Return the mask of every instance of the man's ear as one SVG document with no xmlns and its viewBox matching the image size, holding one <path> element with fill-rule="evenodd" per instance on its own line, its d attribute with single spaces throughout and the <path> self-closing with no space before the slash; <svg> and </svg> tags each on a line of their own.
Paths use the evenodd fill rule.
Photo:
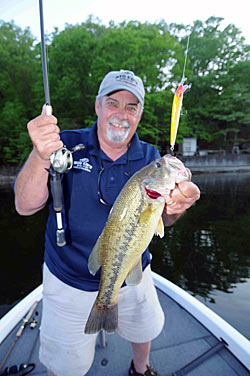
<svg viewBox="0 0 250 376">
<path fill-rule="evenodd" d="M 143 114 L 143 109 L 139 115 L 139 123 L 141 119 Z"/>
<path fill-rule="evenodd" d="M 96 98 L 95 106 L 95 110 L 97 117 L 99 114 L 99 102 Z"/>
</svg>

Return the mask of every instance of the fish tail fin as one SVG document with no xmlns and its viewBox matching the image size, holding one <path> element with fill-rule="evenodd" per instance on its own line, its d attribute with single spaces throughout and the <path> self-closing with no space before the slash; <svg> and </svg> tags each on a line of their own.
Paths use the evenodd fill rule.
<svg viewBox="0 0 250 376">
<path fill-rule="evenodd" d="M 93 334 L 98 332 L 102 329 L 109 333 L 113 332 L 117 329 L 118 325 L 118 305 L 116 304 L 105 306 L 94 303 L 94 304 L 91 311 L 89 316 L 84 330 L 86 334 Z"/>
</svg>

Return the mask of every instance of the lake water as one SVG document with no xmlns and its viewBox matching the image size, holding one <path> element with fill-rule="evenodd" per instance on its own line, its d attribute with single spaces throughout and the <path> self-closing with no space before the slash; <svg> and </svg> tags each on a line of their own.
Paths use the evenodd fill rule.
<svg viewBox="0 0 250 376">
<path fill-rule="evenodd" d="M 193 175 L 193 181 L 201 188 L 201 199 L 173 226 L 166 229 L 164 239 L 154 238 L 150 247 L 153 256 L 152 269 L 189 292 L 208 306 L 226 320 L 250 340 L 250 191 L 250 173 L 224 174 L 209 174 Z M 47 213 L 46 209 L 30 217 L 21 217 L 15 212 L 13 194 L 8 186 L 0 189 L 0 246 L 1 252 L 0 275 L 0 317 L 17 302 L 41 283 L 41 267 L 43 260 L 43 240 Z"/>
</svg>

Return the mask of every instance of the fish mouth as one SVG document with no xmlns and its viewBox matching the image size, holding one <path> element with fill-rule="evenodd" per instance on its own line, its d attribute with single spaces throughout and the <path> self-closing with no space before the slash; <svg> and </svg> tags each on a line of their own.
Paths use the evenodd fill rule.
<svg viewBox="0 0 250 376">
<path fill-rule="evenodd" d="M 145 186 L 145 190 L 148 197 L 152 199 L 156 199 L 162 195 L 156 191 L 149 189 L 148 190 Z"/>
</svg>

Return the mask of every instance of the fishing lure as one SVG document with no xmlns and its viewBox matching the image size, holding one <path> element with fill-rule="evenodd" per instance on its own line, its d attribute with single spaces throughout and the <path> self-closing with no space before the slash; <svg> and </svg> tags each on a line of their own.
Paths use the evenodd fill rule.
<svg viewBox="0 0 250 376">
<path fill-rule="evenodd" d="M 184 77 L 186 65 L 187 56 L 189 44 L 189 41 L 190 35 L 188 36 L 187 47 L 185 57 L 182 80 L 181 81 L 176 91 L 173 99 L 172 110 L 171 120 L 170 141 L 170 149 L 172 153 L 174 152 L 174 148 L 179 124 L 180 116 L 182 105 L 183 99 L 183 95 L 186 90 L 191 88 L 191 84 L 189 85 L 184 85 L 186 78 Z"/>
</svg>

